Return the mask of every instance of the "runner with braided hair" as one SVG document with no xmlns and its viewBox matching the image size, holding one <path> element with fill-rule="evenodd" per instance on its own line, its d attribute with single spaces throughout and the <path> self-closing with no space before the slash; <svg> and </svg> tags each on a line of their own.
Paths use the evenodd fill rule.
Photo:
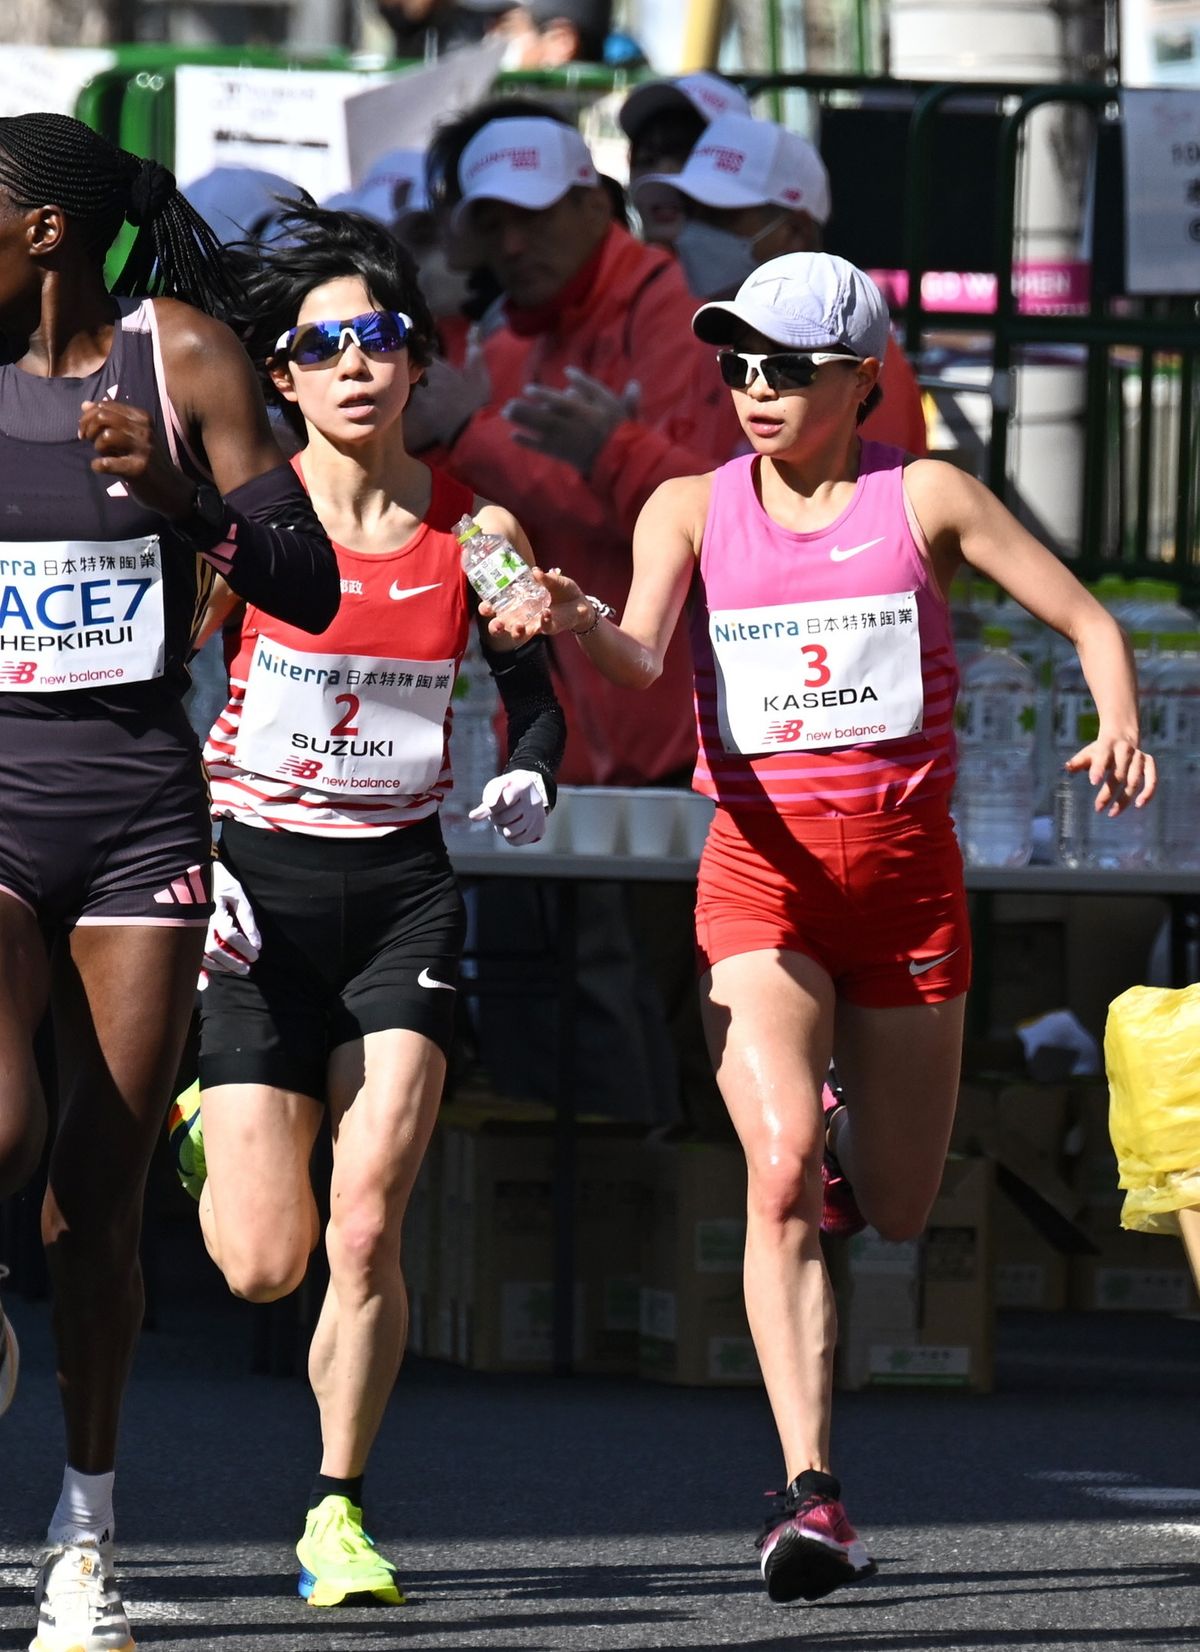
<svg viewBox="0 0 1200 1652">
<path fill-rule="evenodd" d="M 18 1190 L 40 1162 L 48 1118 L 33 1052 L 33 1034 L 52 1003 L 58 1098 L 41 1225 L 53 1290 L 59 1381 L 66 1421 L 67 1466 L 40 1567 L 35 1652 L 124 1652 L 134 1644 L 112 1570 L 112 1484 L 120 1402 L 144 1306 L 138 1252 L 145 1175 L 184 1044 L 211 905 L 211 843 L 201 754 L 181 706 L 195 621 L 219 577 L 239 596 L 305 631 L 320 632 L 338 609 L 338 573 L 329 543 L 273 437 L 251 364 L 233 333 L 210 313 L 230 310 L 237 293 L 212 234 L 179 193 L 169 170 L 120 150 L 67 116 L 37 114 L 0 119 L 0 631 L 0 1197 Z M 138 231 L 112 293 L 104 286 L 105 253 L 127 219 Z M 17 1359 L 11 1327 L 0 1318 L 0 1409 L 11 1394 Z"/>
</svg>

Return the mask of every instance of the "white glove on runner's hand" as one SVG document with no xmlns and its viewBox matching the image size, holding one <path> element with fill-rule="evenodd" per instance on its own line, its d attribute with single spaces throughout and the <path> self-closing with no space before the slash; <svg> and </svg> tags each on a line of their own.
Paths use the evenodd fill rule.
<svg viewBox="0 0 1200 1652">
<path fill-rule="evenodd" d="M 485 785 L 480 804 L 470 812 L 469 819 L 479 821 L 487 820 L 504 839 L 515 846 L 538 842 L 545 834 L 548 810 L 548 796 L 542 776 L 534 772 L 519 770 L 496 776 Z"/>
<path fill-rule="evenodd" d="M 213 887 L 214 911 L 208 926 L 203 963 L 204 971 L 246 976 L 260 953 L 262 942 L 250 902 L 239 882 L 220 860 L 213 862 Z"/>
</svg>

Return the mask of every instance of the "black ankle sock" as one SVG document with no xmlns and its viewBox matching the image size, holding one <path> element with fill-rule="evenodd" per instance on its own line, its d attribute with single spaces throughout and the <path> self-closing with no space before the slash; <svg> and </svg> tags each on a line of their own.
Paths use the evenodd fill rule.
<svg viewBox="0 0 1200 1652">
<path fill-rule="evenodd" d="M 343 1479 L 319 1473 L 314 1478 L 308 1506 L 310 1510 L 317 1507 L 325 1498 L 332 1495 L 345 1497 L 356 1507 L 362 1508 L 363 1474 Z"/>
<path fill-rule="evenodd" d="M 840 1481 L 834 1476 L 818 1470 L 810 1469 L 801 1472 L 789 1485 L 788 1492 L 798 1504 L 813 1495 L 840 1501 L 841 1493 Z"/>
</svg>

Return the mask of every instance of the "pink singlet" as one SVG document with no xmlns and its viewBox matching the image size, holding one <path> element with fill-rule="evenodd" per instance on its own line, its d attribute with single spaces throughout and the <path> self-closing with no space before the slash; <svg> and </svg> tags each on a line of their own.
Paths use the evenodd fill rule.
<svg viewBox="0 0 1200 1652">
<path fill-rule="evenodd" d="M 878 1006 L 941 1001 L 966 990 L 970 953 L 961 860 L 947 808 L 954 775 L 953 711 L 958 679 L 949 615 L 906 498 L 902 451 L 863 440 L 858 481 L 850 504 L 828 528 L 804 535 L 779 526 L 764 511 L 756 490 L 757 455 L 738 458 L 715 472 L 700 561 L 700 593 L 691 617 L 699 749 L 694 785 L 720 805 L 700 870 L 696 928 L 702 969 L 740 952 L 779 948 L 815 957 L 849 1001 Z"/>
</svg>

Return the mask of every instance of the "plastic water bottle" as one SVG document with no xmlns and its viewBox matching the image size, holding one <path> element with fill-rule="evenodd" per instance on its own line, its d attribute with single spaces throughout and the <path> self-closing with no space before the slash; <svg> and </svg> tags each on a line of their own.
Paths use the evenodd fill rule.
<svg viewBox="0 0 1200 1652">
<path fill-rule="evenodd" d="M 452 788 L 441 808 L 441 819 L 447 834 L 472 834 L 492 836 L 488 823 L 469 820 L 469 812 L 479 804 L 485 784 L 498 773 L 499 763 L 494 720 L 499 700 L 495 682 L 485 662 L 477 634 L 472 623 L 464 656 L 453 687 L 450 745 Z"/>
<path fill-rule="evenodd" d="M 1033 672 L 1008 646 L 1012 638 L 1007 629 L 989 626 L 983 629 L 983 650 L 966 663 L 956 715 L 959 744 L 958 782 L 954 813 L 965 861 L 974 865 L 1017 866 L 1027 864 L 1031 856 L 1035 774 L 1036 686 Z"/>
<path fill-rule="evenodd" d="M 498 614 L 523 622 L 533 621 L 549 604 L 549 594 L 533 577 L 528 565 L 512 544 L 503 536 L 486 532 L 472 517 L 463 516 L 453 530 L 462 548 L 462 565 L 467 578 L 479 597 L 491 604 Z"/>
<path fill-rule="evenodd" d="M 1145 712 L 1148 743 L 1158 762 L 1160 792 L 1148 811 L 1159 816 L 1159 860 L 1167 869 L 1200 870 L 1200 634 L 1187 632 L 1159 635 L 1159 655 L 1146 685 Z"/>
<path fill-rule="evenodd" d="M 1086 770 L 1068 773 L 1064 763 L 1096 738 L 1100 727 L 1098 713 L 1076 654 L 1061 660 L 1054 677 L 1054 759 L 1058 777 L 1055 788 L 1055 834 L 1057 858 L 1062 865 L 1110 870 L 1142 869 L 1153 865 L 1156 852 L 1154 811 L 1128 808 L 1115 818 L 1095 811 L 1097 788 L 1092 787 Z"/>
</svg>

